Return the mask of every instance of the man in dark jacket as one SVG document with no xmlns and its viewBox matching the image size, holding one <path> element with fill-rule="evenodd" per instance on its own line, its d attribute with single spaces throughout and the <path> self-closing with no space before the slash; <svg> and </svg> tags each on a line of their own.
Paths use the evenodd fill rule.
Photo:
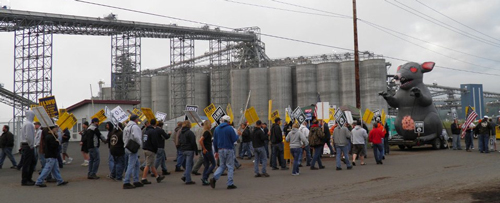
<svg viewBox="0 0 500 203">
<path fill-rule="evenodd" d="M 44 154 L 46 159 L 46 163 L 42 171 L 35 184 L 37 186 L 42 187 L 46 187 L 44 181 L 50 173 L 57 181 L 57 186 L 65 185 L 69 182 L 63 180 L 60 174 L 58 164 L 57 157 L 59 153 L 59 141 L 54 134 L 57 134 L 58 128 L 57 126 L 53 126 L 49 129 L 45 129 L 42 133 L 43 145 L 42 143 Z"/>
<path fill-rule="evenodd" d="M 0 138 L 0 146 L 1 150 L 0 159 L 0 169 L 1 169 L 4 162 L 6 156 L 9 158 L 12 164 L 12 169 L 16 169 L 17 164 L 15 159 L 12 154 L 12 150 L 14 145 L 14 136 L 9 130 L 9 126 L 4 124 L 3 128 L 3 132 L 1 137 Z"/>
<path fill-rule="evenodd" d="M 490 122 L 488 122 L 488 116 L 483 116 L 485 117 L 481 120 L 480 121 L 476 127 L 477 134 L 479 135 L 478 140 L 479 145 L 479 149 L 480 153 L 489 153 L 488 145 L 491 132 L 493 130 L 492 126 Z"/>
<path fill-rule="evenodd" d="M 191 126 L 191 122 L 189 121 L 184 121 L 179 139 L 180 149 L 186 162 L 186 166 L 184 174 L 182 178 L 183 182 L 187 185 L 195 184 L 195 182 L 191 180 L 191 173 L 193 165 L 193 159 L 195 154 L 198 155 L 198 148 L 196 142 L 196 137 L 194 133 L 190 130 Z"/>
<path fill-rule="evenodd" d="M 452 146 L 453 150 L 462 150 L 460 140 L 461 129 L 457 119 L 454 119 L 454 121 L 451 125 L 452 141 Z"/>
<path fill-rule="evenodd" d="M 265 177 L 269 177 L 269 173 L 268 175 L 266 171 L 267 160 L 266 153 L 264 148 L 265 144 L 265 141 L 268 140 L 268 136 L 266 135 L 261 127 L 262 123 L 260 120 L 258 120 L 254 129 L 251 137 L 252 139 L 252 143 L 254 148 L 255 154 L 254 167 L 255 177 L 259 177 L 263 176 Z M 259 172 L 259 167 L 258 167 L 261 162 L 262 164 L 262 169 L 260 174 Z"/>
<path fill-rule="evenodd" d="M 262 127 L 263 130 L 265 135 L 268 136 L 268 137 L 268 138 L 265 142 L 265 147 L 264 145 L 265 149 L 267 158 L 268 159 L 270 158 L 269 147 L 269 138 L 268 134 L 269 136 L 268 132 L 269 134 L 269 129 L 267 127 L 267 123 L 262 123 L 261 127 Z"/>
<path fill-rule="evenodd" d="M 160 165 L 162 169 L 162 174 L 163 176 L 168 175 L 170 175 L 170 171 L 169 173 L 166 166 L 166 154 L 164 148 L 165 150 L 165 140 L 167 140 L 171 137 L 171 133 L 169 131 L 168 135 L 163 128 L 164 124 L 161 120 L 157 124 L 156 128 L 156 132 L 158 136 L 158 149 L 156 155 L 155 166 L 156 170 Z"/>
<path fill-rule="evenodd" d="M 246 159 L 251 159 L 252 155 L 252 153 L 250 149 L 250 146 L 252 141 L 250 131 L 250 129 L 248 128 L 246 123 L 243 123 L 240 125 L 242 130 L 243 129 L 244 129 L 241 135 L 242 135 L 242 153 L 240 153 L 241 158 L 245 158 L 245 154 L 246 155 L 249 157 Z"/>
<path fill-rule="evenodd" d="M 275 122 L 272 126 L 270 133 L 271 137 L 272 148 L 271 157 L 271 164 L 272 170 L 278 170 L 276 158 L 277 159 L 280 165 L 282 170 L 287 170 L 286 163 L 284 159 L 284 155 L 283 134 L 280 126 L 281 124 L 281 119 L 276 117 Z"/>
<path fill-rule="evenodd" d="M 159 176 L 157 172 L 155 165 L 154 167 L 155 156 L 157 152 L 158 148 L 158 135 L 156 129 L 156 119 L 152 119 L 150 122 L 150 125 L 147 126 L 145 131 L 143 148 L 145 156 L 145 167 L 143 171 L 143 176 L 141 182 L 141 183 L 146 184 L 152 184 L 147 179 L 148 172 L 151 168 L 151 171 L 156 178 L 157 183 L 160 183 L 164 178 L 164 176 Z"/>
<path fill-rule="evenodd" d="M 113 167 L 111 171 L 111 177 L 118 181 L 122 181 L 123 175 L 125 168 L 125 148 L 123 138 L 123 133 L 121 129 L 123 129 L 122 123 L 118 123 L 120 128 L 115 128 L 111 133 L 111 135 L 108 135 L 109 139 L 110 153 L 114 162 Z"/>
<path fill-rule="evenodd" d="M 88 179 L 98 179 L 100 178 L 96 175 L 99 168 L 100 160 L 100 155 L 99 151 L 100 141 L 106 142 L 106 138 L 101 134 L 98 128 L 99 123 L 99 119 L 95 118 L 93 118 L 91 122 L 91 126 L 87 129 L 86 134 L 87 147 L 89 152 L 89 158 Z"/>
</svg>

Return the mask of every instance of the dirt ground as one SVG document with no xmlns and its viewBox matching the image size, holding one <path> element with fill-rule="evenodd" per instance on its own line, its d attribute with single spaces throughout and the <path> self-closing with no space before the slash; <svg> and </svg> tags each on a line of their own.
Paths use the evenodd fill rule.
<svg viewBox="0 0 500 203">
<path fill-rule="evenodd" d="M 252 160 L 238 160 L 244 165 L 235 172 L 234 179 L 238 189 L 229 191 L 225 187 L 226 177 L 221 177 L 215 189 L 201 185 L 200 176 L 194 176 L 195 185 L 184 185 L 181 181 L 182 173 L 173 171 L 175 162 L 173 162 L 175 150 L 170 141 L 167 145 L 167 167 L 172 173 L 161 183 L 156 183 L 132 190 L 122 190 L 122 183 L 106 178 L 109 171 L 107 161 L 108 154 L 106 146 L 100 146 L 101 158 L 98 175 L 102 178 L 98 180 L 86 180 L 87 168 L 80 166 L 83 160 L 79 152 L 78 143 L 70 143 L 70 155 L 75 158 L 72 164 L 64 166 L 61 172 L 63 178 L 69 182 L 68 186 L 58 187 L 49 182 L 47 188 L 29 187 L 20 187 L 21 172 L 10 168 L 10 161 L 6 160 L 0 172 L 0 202 L 46 202 L 60 201 L 76 203 L 82 202 L 140 202 L 144 200 L 178 202 L 199 202 L 205 200 L 212 202 L 347 202 L 500 202 L 500 193 L 499 152 L 484 154 L 477 151 L 469 152 L 462 150 L 433 150 L 427 147 L 423 147 L 402 151 L 394 146 L 382 165 L 376 165 L 370 148 L 366 165 L 360 167 L 359 160 L 353 170 L 346 170 L 346 166 L 342 164 L 343 170 L 335 171 L 335 158 L 322 158 L 326 169 L 313 171 L 306 167 L 300 168 L 300 176 L 291 176 L 291 170 L 272 170 L 268 167 L 269 178 L 254 178 Z M 16 154 L 16 161 L 21 158 Z M 35 172 L 34 179 L 38 176 Z M 154 179 L 149 177 L 150 182 Z"/>
</svg>

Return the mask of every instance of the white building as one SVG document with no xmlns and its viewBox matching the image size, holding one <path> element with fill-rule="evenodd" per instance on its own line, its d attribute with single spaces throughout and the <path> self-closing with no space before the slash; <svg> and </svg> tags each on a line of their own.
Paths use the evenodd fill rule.
<svg viewBox="0 0 500 203">
<path fill-rule="evenodd" d="M 72 113 L 78 121 L 76 125 L 70 130 L 71 134 L 71 138 L 70 141 L 80 141 L 81 137 L 79 133 L 82 129 L 82 123 L 86 121 L 90 123 L 91 117 L 106 106 L 111 110 L 119 105 L 124 111 L 130 111 L 131 113 L 134 108 L 140 108 L 136 105 L 140 105 L 140 101 L 132 101 L 110 100 L 94 100 L 92 103 L 92 100 L 84 100 L 71 106 L 66 109 L 68 113 Z M 106 136 L 108 131 L 105 128 L 105 121 L 99 126 L 99 130 Z"/>
</svg>

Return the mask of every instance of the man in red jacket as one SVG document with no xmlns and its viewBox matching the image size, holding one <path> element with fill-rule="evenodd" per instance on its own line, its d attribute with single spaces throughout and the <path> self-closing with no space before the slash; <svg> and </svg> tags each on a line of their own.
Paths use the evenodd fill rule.
<svg viewBox="0 0 500 203">
<path fill-rule="evenodd" d="M 384 138 L 385 134 L 379 127 L 378 129 L 378 124 L 376 123 L 373 124 L 373 129 L 370 131 L 369 136 L 369 141 L 372 142 L 372 147 L 374 152 L 374 156 L 377 164 L 384 164 L 382 163 L 382 159 L 383 153 L 382 155 L 383 144 L 382 139 Z"/>
</svg>

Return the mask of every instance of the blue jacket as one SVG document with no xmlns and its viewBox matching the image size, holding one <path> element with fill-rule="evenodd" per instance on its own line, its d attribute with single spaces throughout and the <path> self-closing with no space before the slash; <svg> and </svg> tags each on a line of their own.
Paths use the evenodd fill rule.
<svg viewBox="0 0 500 203">
<path fill-rule="evenodd" d="M 215 153 L 218 153 L 218 149 L 220 148 L 227 149 L 233 149 L 234 145 L 234 144 L 238 139 L 238 135 L 236 134 L 234 129 L 227 123 L 221 123 L 215 130 L 213 141 L 213 142 Z"/>
</svg>

